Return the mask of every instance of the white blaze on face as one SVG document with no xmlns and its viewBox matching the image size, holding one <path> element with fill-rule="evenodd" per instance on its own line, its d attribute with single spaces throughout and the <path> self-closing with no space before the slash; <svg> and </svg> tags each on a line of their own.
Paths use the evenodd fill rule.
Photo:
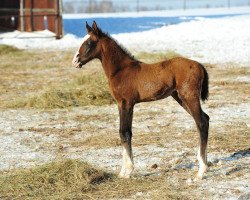
<svg viewBox="0 0 250 200">
<path fill-rule="evenodd" d="M 72 61 L 72 66 L 78 68 L 82 67 L 80 66 L 79 53 L 80 47 L 75 54 Z M 88 40 L 90 36 L 88 33 L 83 39 L 82 44 L 81 42 L 80 48 L 82 46 L 84 42 Z"/>
</svg>

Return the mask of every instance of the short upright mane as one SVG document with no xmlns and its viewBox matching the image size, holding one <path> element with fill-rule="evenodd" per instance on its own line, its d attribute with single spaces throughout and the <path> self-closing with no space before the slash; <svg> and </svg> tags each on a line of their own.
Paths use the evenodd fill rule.
<svg viewBox="0 0 250 200">
<path fill-rule="evenodd" d="M 137 61 L 138 61 L 128 50 L 115 39 L 112 37 L 111 37 L 109 33 L 104 33 L 99 27 L 98 30 L 99 28 L 99 33 L 101 37 L 105 37 L 110 39 L 110 40 L 114 41 L 123 53 L 129 56 L 132 60 Z"/>
</svg>

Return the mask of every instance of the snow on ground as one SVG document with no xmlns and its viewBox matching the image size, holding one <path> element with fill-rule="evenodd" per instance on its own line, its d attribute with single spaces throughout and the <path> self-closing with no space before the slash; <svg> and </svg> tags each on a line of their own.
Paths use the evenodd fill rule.
<svg viewBox="0 0 250 200">
<path fill-rule="evenodd" d="M 148 31 L 132 33 L 125 33 L 114 35 L 112 35 L 117 41 L 133 52 L 161 52 L 174 51 L 177 53 L 189 58 L 194 59 L 200 62 L 217 63 L 235 62 L 241 64 L 250 64 L 250 30 L 249 26 L 250 22 L 250 14 L 244 14 L 244 15 L 210 19 L 206 18 L 198 17 L 193 21 L 180 23 L 180 24 L 166 26 Z M 0 44 L 6 44 L 13 45 L 20 48 L 29 49 L 37 48 L 42 49 L 61 49 L 76 48 L 81 44 L 81 39 L 74 36 L 75 35 L 67 34 L 62 40 L 56 40 L 53 38 L 30 38 L 24 39 L 24 34 L 22 34 L 22 39 L 14 37 L 10 38 L 6 37 L 0 40 Z M 241 11 L 241 13 L 246 13 L 246 9 Z M 233 13 L 240 13 L 235 11 L 229 10 Z M 11 34 L 14 35 L 18 35 L 17 32 Z M 187 14 L 191 15 L 189 10 Z M 50 34 L 47 30 L 46 34 Z M 178 14 L 182 16 L 180 13 L 175 13 Z M 206 13 L 204 10 L 204 16 Z"/>
<path fill-rule="evenodd" d="M 97 166 L 101 166 L 112 171 L 116 171 L 120 168 L 121 156 L 121 146 L 97 148 L 96 146 L 90 148 L 83 145 L 76 147 L 72 147 L 70 141 L 83 141 L 83 138 L 90 138 L 95 136 L 109 133 L 112 138 L 117 135 L 119 125 L 118 112 L 115 104 L 110 106 L 86 106 L 83 108 L 74 108 L 70 110 L 54 110 L 50 112 L 23 109 L 15 110 L 1 110 L 0 117 L 0 170 L 4 170 L 14 168 L 32 166 L 54 160 L 60 154 L 57 150 L 60 143 L 65 149 L 64 156 L 68 158 L 81 159 Z M 189 115 L 185 114 L 182 108 L 176 104 L 170 99 L 166 99 L 159 103 L 153 102 L 145 104 L 138 104 L 135 108 L 135 116 L 133 126 L 135 137 L 139 137 L 138 133 L 155 133 L 147 137 L 153 137 L 162 131 L 161 128 L 170 126 L 168 131 L 172 131 L 171 126 L 184 132 L 192 131 L 196 131 L 193 120 Z M 152 163 L 162 163 L 167 154 L 171 159 L 167 161 L 172 163 L 185 152 L 192 152 L 193 160 L 185 164 L 195 163 L 195 149 L 189 149 L 181 143 L 182 140 L 168 141 L 163 145 L 141 145 L 134 147 L 136 171 L 144 174 Z M 245 126 L 243 127 L 249 127 L 250 111 L 248 103 L 240 103 L 236 105 L 230 104 L 230 105 L 212 108 L 204 105 L 206 111 L 210 116 L 210 124 L 212 128 L 219 127 L 225 131 L 225 127 L 236 122 Z M 208 155 L 208 160 L 212 162 L 216 162 L 215 160 L 232 161 L 236 158 L 230 156 L 232 153 L 223 152 L 222 156 L 210 151 Z M 56 130 L 72 129 L 81 127 L 79 133 L 65 138 L 56 134 Z M 107 115 L 114 116 L 115 120 L 108 121 L 103 117 L 83 122 L 76 120 L 77 116 L 83 116 L 87 117 L 96 115 L 103 116 Z M 158 114 L 152 117 L 151 113 L 144 113 L 149 110 Z M 185 148 L 178 152 L 178 146 L 182 146 Z M 44 133 L 46 129 L 51 130 L 47 133 Z M 91 127 L 92 132 L 89 132 L 88 127 Z M 198 167 L 192 164 L 191 168 Z M 181 131 L 177 134 L 184 134 Z"/>
<path fill-rule="evenodd" d="M 201 62 L 216 63 L 234 62 L 239 63 L 250 63 L 250 31 L 249 27 L 250 21 L 250 15 L 243 15 L 245 16 L 229 17 L 218 19 L 209 19 L 201 18 L 197 21 L 193 21 L 164 27 L 140 33 L 124 34 L 115 35 L 114 37 L 124 45 L 129 47 L 138 51 L 145 51 L 149 52 L 155 51 L 162 52 L 170 50 L 174 51 L 184 56 L 197 60 Z"/>
<path fill-rule="evenodd" d="M 15 110 L 6 110 L 0 113 L 0 170 L 4 170 L 22 167 L 31 167 L 58 159 L 63 158 L 79 159 L 83 160 L 112 172 L 118 173 L 121 163 L 121 146 L 105 147 L 105 144 L 91 147 L 85 143 L 74 146 L 77 141 L 83 142 L 89 138 L 105 133 L 110 135 L 112 141 L 118 133 L 118 112 L 115 105 L 98 107 L 90 106 L 82 109 L 76 108 L 68 110 L 56 110 L 49 112 L 23 109 Z M 171 184 L 178 184 L 184 181 L 191 186 L 191 190 L 200 196 L 200 199 L 230 199 L 234 200 L 241 199 L 248 199 L 250 195 L 249 191 L 250 175 L 248 168 L 250 160 L 249 150 L 244 153 L 221 150 L 211 150 L 213 145 L 210 141 L 208 160 L 212 165 L 206 174 L 206 178 L 201 182 L 195 182 L 191 179 L 198 169 L 195 153 L 196 147 L 188 147 L 186 140 L 175 140 L 168 138 L 164 144 L 160 143 L 146 144 L 133 146 L 135 166 L 134 176 L 153 176 L 162 174 L 161 168 L 177 172 L 171 176 L 165 176 Z M 167 100 L 163 100 L 165 103 L 157 103 L 153 102 L 145 104 L 140 104 L 136 106 L 135 113 L 134 126 L 134 140 L 140 136 L 140 133 L 145 132 L 145 128 L 142 124 L 147 125 L 152 134 L 146 134 L 149 138 L 157 137 L 157 133 L 163 126 L 167 126 L 168 134 L 179 126 L 182 132 L 177 134 L 186 133 L 193 130 L 195 133 L 195 127 L 190 117 L 181 108 Z M 234 122 L 237 117 L 237 123 L 245 123 L 249 121 L 249 108 L 248 104 L 239 104 L 238 106 L 224 105 L 223 110 L 219 107 L 211 108 L 206 108 L 210 114 L 211 120 L 211 127 L 222 127 L 224 131 L 228 125 Z M 108 126 L 105 117 L 100 117 L 94 122 L 91 120 L 83 122 L 74 120 L 80 116 L 89 116 L 97 114 L 104 115 L 114 115 L 116 120 L 109 121 Z M 56 134 L 56 127 L 60 129 L 82 127 L 77 133 L 67 137 Z M 187 174 L 187 180 L 179 180 L 181 172 Z M 151 112 L 145 113 L 146 110 L 156 111 L 157 116 L 153 117 Z M 157 170 L 152 171 L 151 165 L 156 164 L 159 166 Z M 88 125 L 94 133 L 86 134 Z M 202 194 L 205 190 L 207 195 Z M 218 132 L 210 134 L 221 134 Z M 229 118 L 225 121 L 226 115 Z M 235 107 L 240 107 L 240 109 L 235 109 Z M 170 127 L 167 123 L 171 123 Z M 45 132 L 46 128 L 49 132 Z"/>
<path fill-rule="evenodd" d="M 12 32 L 2 33 L 0 35 L 0 39 L 9 38 L 7 39 L 20 38 L 18 39 L 23 38 L 21 39 L 27 38 L 25 39 L 32 38 L 47 38 L 56 37 L 56 34 L 48 30 L 41 31 L 27 32 L 21 32 L 16 30 Z"/>
</svg>

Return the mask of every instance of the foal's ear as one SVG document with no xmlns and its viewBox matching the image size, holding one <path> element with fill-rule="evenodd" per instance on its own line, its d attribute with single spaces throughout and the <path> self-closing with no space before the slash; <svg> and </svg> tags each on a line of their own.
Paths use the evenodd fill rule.
<svg viewBox="0 0 250 200">
<path fill-rule="evenodd" d="M 93 30 L 88 24 L 86 20 L 86 27 L 87 33 L 89 33 L 93 31 Z"/>
<path fill-rule="evenodd" d="M 92 28 L 95 35 L 100 36 L 100 31 L 95 21 L 93 21 Z"/>
</svg>

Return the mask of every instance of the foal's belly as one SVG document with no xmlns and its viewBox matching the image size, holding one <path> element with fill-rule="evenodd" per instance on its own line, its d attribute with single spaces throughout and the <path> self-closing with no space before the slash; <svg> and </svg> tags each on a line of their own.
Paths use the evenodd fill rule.
<svg viewBox="0 0 250 200">
<path fill-rule="evenodd" d="M 169 85 L 164 85 L 157 83 L 151 82 L 147 82 L 149 83 L 145 83 L 138 91 L 140 99 L 141 102 L 150 101 L 152 101 L 162 99 L 167 97 L 171 95 L 173 91 L 173 88 L 168 86 Z"/>
</svg>

